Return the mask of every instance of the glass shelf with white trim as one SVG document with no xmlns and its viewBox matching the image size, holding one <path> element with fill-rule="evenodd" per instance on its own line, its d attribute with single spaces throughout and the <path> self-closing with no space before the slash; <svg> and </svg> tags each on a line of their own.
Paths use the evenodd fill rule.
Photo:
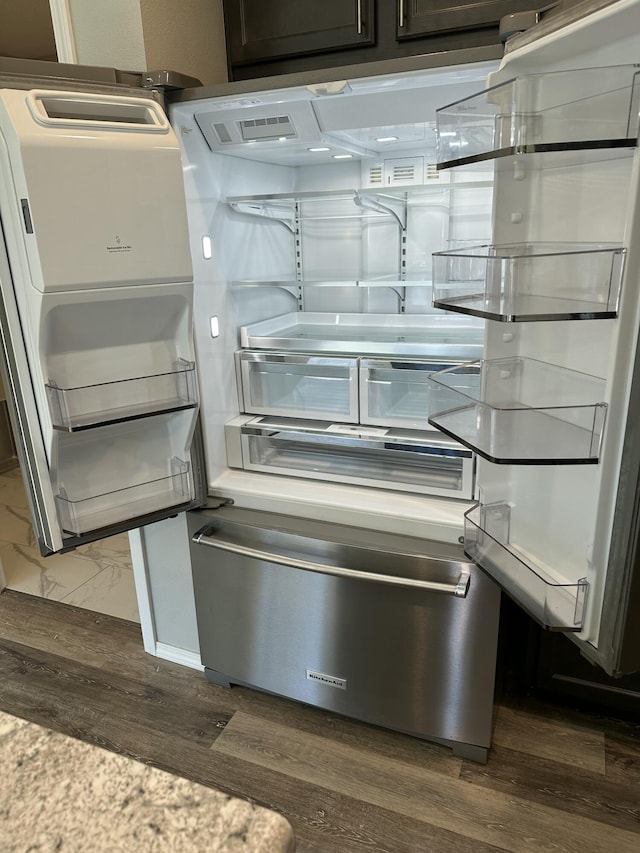
<svg viewBox="0 0 640 853">
<path fill-rule="evenodd" d="M 596 377 L 532 359 L 516 357 L 467 363 L 430 375 L 429 381 L 432 385 L 429 423 L 457 440 L 491 462 L 502 464 L 556 465 L 565 464 L 598 464 L 607 406 L 603 401 L 605 381 Z"/>
<path fill-rule="evenodd" d="M 625 248 L 615 244 L 573 243 L 558 242 L 471 246 L 450 251 L 435 252 L 433 256 L 433 305 L 441 309 L 503 322 L 603 319 L 616 318 L 626 252 Z"/>
<path fill-rule="evenodd" d="M 615 152 L 636 147 L 638 132 L 638 105 L 640 101 L 639 67 L 635 64 L 555 72 L 515 78 L 437 110 L 437 169 L 444 169 L 506 156 L 552 152 Z"/>
</svg>

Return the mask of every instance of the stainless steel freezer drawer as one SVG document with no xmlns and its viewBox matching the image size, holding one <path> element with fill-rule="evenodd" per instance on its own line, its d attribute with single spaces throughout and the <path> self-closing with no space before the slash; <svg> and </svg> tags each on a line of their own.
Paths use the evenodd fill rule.
<svg viewBox="0 0 640 853">
<path fill-rule="evenodd" d="M 211 681 L 224 686 L 241 683 L 372 723 L 452 745 L 455 753 L 484 761 L 490 742 L 500 590 L 478 569 L 466 561 L 459 547 L 234 507 L 189 513 L 192 566 L 202 660 Z"/>
</svg>

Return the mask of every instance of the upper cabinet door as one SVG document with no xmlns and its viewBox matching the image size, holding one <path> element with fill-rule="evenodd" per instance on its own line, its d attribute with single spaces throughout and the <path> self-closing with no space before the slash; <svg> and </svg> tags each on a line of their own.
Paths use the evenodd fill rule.
<svg viewBox="0 0 640 853">
<path fill-rule="evenodd" d="M 374 43 L 374 21 L 373 0 L 300 0 L 291 3 L 280 0 L 224 0 L 225 22 L 230 63 L 232 65 L 345 48 L 370 45 Z"/>
<path fill-rule="evenodd" d="M 398 0 L 397 39 L 412 38 L 456 30 L 481 28 L 497 24 L 503 16 L 519 11 L 530 9 L 534 4 L 529 0 L 476 0 L 472 3 L 465 0 Z"/>
</svg>

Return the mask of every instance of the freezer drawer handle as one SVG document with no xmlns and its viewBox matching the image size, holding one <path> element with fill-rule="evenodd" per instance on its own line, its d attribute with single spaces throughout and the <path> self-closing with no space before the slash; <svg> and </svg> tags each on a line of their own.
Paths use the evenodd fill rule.
<svg viewBox="0 0 640 853">
<path fill-rule="evenodd" d="M 458 579 L 449 583 L 420 580 L 377 573 L 371 573 L 309 561 L 290 556 L 273 553 L 241 545 L 213 536 L 215 529 L 208 526 L 194 534 L 193 542 L 254 559 L 318 573 L 379 583 L 393 586 L 404 587 L 451 595 L 462 598 L 466 597 L 470 581 L 470 574 L 468 570 L 462 570 Z"/>
</svg>

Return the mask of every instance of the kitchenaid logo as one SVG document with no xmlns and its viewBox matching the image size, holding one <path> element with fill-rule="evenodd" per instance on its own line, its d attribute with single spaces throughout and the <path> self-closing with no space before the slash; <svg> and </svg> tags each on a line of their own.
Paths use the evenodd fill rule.
<svg viewBox="0 0 640 853">
<path fill-rule="evenodd" d="M 316 671 L 308 669 L 306 671 L 306 679 L 322 683 L 326 685 L 345 690 L 347 689 L 347 679 L 340 678 Z"/>
<path fill-rule="evenodd" d="M 123 242 L 122 238 L 118 235 L 116 235 L 113 242 L 106 246 L 106 250 L 111 253 L 115 253 L 128 252 L 132 250 L 132 246 Z"/>
</svg>

